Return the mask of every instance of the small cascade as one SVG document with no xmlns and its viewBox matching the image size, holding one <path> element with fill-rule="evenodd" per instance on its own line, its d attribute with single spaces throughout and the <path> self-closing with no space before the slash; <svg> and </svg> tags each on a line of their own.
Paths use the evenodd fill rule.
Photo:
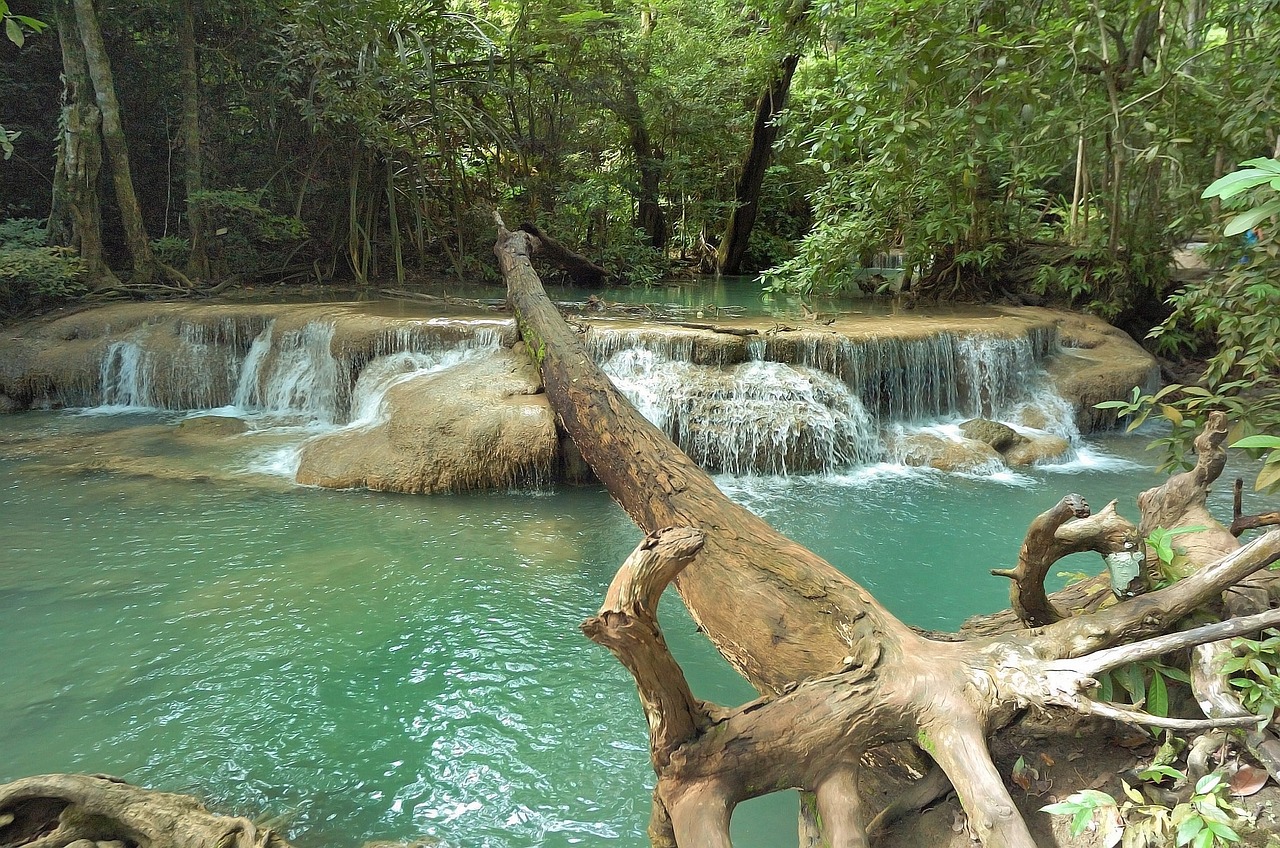
<svg viewBox="0 0 1280 848">
<path fill-rule="evenodd" d="M 150 408 L 152 404 L 148 371 L 149 357 L 140 345 L 132 341 L 112 342 L 103 358 L 101 366 L 101 405 L 107 407 L 133 407 Z"/>
<path fill-rule="evenodd" d="M 267 324 L 266 328 L 253 339 L 239 372 L 231 405 L 240 409 L 248 409 L 263 406 L 263 397 L 261 387 L 261 372 L 263 363 L 271 349 L 275 324 L 274 319 Z"/>
<path fill-rule="evenodd" d="M 430 373 L 441 371 L 467 360 L 483 350 L 497 348 L 497 343 L 481 345 L 478 340 L 475 346 L 435 352 L 418 352 L 406 350 L 382 356 L 369 363 L 361 372 L 351 394 L 351 410 L 349 427 L 369 426 L 384 421 L 383 407 L 386 394 L 391 388 L 407 380 Z"/>
<path fill-rule="evenodd" d="M 335 328 L 332 322 L 311 321 L 300 329 L 283 332 L 272 348 L 274 356 L 270 358 L 261 381 L 261 401 L 257 408 L 270 413 L 298 415 L 309 421 L 326 424 L 334 423 L 339 419 L 338 400 L 338 364 L 331 351 Z"/>
<path fill-rule="evenodd" d="M 604 370 L 640 412 L 664 430 L 692 459 L 710 470 L 739 474 L 781 474 L 830 470 L 872 460 L 879 454 L 879 440 L 871 419 L 860 402 L 838 379 L 816 370 L 774 362 L 752 361 L 724 369 L 708 368 L 673 359 L 652 350 L 637 348 L 618 352 L 605 363 Z"/>
</svg>

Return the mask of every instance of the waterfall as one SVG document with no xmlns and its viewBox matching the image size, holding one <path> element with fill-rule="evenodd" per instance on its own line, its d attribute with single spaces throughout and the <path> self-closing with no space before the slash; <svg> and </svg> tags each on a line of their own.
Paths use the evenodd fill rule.
<svg viewBox="0 0 1280 848">
<path fill-rule="evenodd" d="M 270 359 L 266 372 L 262 379 L 260 409 L 269 413 L 298 415 L 307 420 L 319 423 L 335 423 L 338 417 L 338 364 L 332 354 L 331 349 L 335 328 L 331 322 L 311 321 L 300 329 L 283 332 L 273 348 L 274 357 Z"/>
<path fill-rule="evenodd" d="M 418 352 L 407 350 L 382 356 L 369 363 L 361 372 L 351 394 L 350 427 L 368 426 L 384 420 L 383 406 L 387 392 L 396 385 L 418 376 L 444 370 L 476 355 L 479 351 L 496 349 L 496 341 L 485 345 L 478 337 L 475 345 L 434 352 Z"/>
<path fill-rule="evenodd" d="M 587 335 L 587 347 L 613 381 L 643 415 L 666 432 L 691 457 L 708 469 L 740 474 L 833 471 L 878 460 L 886 454 L 882 433 L 977 417 L 997 418 L 1027 430 L 1044 431 L 1078 442 L 1073 408 L 1053 391 L 1040 361 L 1056 348 L 1056 333 L 1042 328 L 1021 336 L 935 332 L 915 338 L 853 339 L 830 333 L 798 333 L 774 336 L 710 338 L 706 334 L 593 328 Z"/>
<path fill-rule="evenodd" d="M 232 406 L 242 409 L 249 409 L 262 404 L 263 400 L 260 384 L 262 364 L 271 349 L 275 323 L 272 319 L 266 327 L 252 342 L 241 367 L 232 400 Z"/>
<path fill-rule="evenodd" d="M 101 395 L 100 402 L 103 407 L 152 407 L 152 403 L 148 371 L 149 357 L 140 345 L 132 341 L 112 342 L 103 358 L 100 370 Z"/>
<path fill-rule="evenodd" d="M 780 474 L 829 470 L 875 459 L 879 452 L 879 441 L 870 416 L 846 386 L 833 376 L 814 369 L 756 360 L 724 369 L 701 367 L 643 347 L 619 351 L 604 364 L 605 372 L 643 415 L 665 431 L 692 459 L 710 470 L 737 474 L 756 473 Z"/>
</svg>

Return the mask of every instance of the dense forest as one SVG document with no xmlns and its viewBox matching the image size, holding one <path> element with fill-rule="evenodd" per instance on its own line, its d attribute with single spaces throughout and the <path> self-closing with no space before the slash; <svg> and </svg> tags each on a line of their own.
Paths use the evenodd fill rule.
<svg viewBox="0 0 1280 848">
<path fill-rule="evenodd" d="M 493 279 L 491 211 L 534 223 L 629 283 L 649 283 L 677 270 L 760 274 L 764 286 L 790 291 L 904 289 L 919 298 L 1059 303 L 1097 312 L 1140 337 L 1177 309 L 1155 335 L 1164 352 L 1195 347 L 1209 330 L 1222 336 L 1210 383 L 1274 375 L 1278 262 L 1275 226 L 1221 238 L 1220 205 L 1266 202 L 1270 178 L 1202 200 L 1204 189 L 1241 165 L 1280 155 L 1280 3 L 1225 0 L 1068 0 L 1019 4 L 865 0 L 857 3 L 655 0 L 336 3 L 320 0 L 260 3 L 61 1 L 0 5 L 5 28 L 0 69 L 0 309 L 10 315 L 91 291 L 173 294 L 257 283 L 412 282 L 444 276 Z M 1179 290 L 1168 269 L 1174 247 L 1207 240 L 1227 276 Z M 870 271 L 888 259 L 906 270 L 890 282 Z"/>
</svg>

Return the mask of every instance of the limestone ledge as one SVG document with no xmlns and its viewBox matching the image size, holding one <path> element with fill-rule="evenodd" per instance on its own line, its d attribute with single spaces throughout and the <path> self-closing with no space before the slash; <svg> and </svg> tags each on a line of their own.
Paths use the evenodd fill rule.
<svg viewBox="0 0 1280 848">
<path fill-rule="evenodd" d="M 328 349 L 338 368 L 340 402 L 346 401 L 362 368 L 379 356 L 410 347 L 445 349 L 485 332 L 500 349 L 498 354 L 398 384 L 385 396 L 388 415 L 381 422 L 312 439 L 302 449 L 297 478 L 299 483 L 336 488 L 364 487 L 401 493 L 503 489 L 585 477 L 580 458 L 558 431 L 537 374 L 508 317 L 500 313 L 382 303 L 223 305 L 217 304 L 163 303 L 109 305 L 0 331 L 0 413 L 101 403 L 104 359 L 112 344 L 131 340 L 150 353 L 150 390 L 159 406 L 176 409 L 216 408 L 231 403 L 237 375 L 224 363 L 244 361 L 254 340 L 271 324 L 276 335 L 295 333 L 317 322 L 334 327 Z M 827 324 L 799 320 L 786 327 L 766 318 L 717 321 L 721 329 L 757 330 L 750 336 L 663 324 L 586 317 L 588 342 L 597 347 L 629 343 L 639 337 L 679 349 L 691 362 L 726 365 L 757 357 L 839 371 L 839 345 L 921 340 L 940 334 L 1028 337 L 1050 354 L 1045 363 L 1058 392 L 1075 406 L 1082 432 L 1113 425 L 1113 417 L 1092 407 L 1098 401 L 1128 397 L 1133 386 L 1150 386 L 1158 374 L 1154 359 L 1124 334 L 1097 318 L 1036 308 L 988 308 L 878 315 L 841 315 Z M 213 369 L 199 359 L 213 350 L 225 358 Z"/>
</svg>

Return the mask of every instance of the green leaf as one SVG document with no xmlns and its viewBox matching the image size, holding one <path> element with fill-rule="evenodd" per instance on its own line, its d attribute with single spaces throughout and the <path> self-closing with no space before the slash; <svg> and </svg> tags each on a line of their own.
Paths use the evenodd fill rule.
<svg viewBox="0 0 1280 848">
<path fill-rule="evenodd" d="M 1255 491 L 1262 491 L 1280 482 L 1280 464 L 1267 463 L 1259 473 L 1255 481 L 1254 487 Z"/>
<path fill-rule="evenodd" d="M 1192 841 L 1192 848 L 1213 848 L 1213 844 L 1215 840 L 1213 832 L 1207 829 L 1203 829 L 1197 834 Z"/>
<path fill-rule="evenodd" d="M 1237 171 L 1220 178 L 1207 187 L 1201 195 L 1202 199 L 1217 197 L 1228 199 L 1249 189 L 1270 181 L 1273 174 L 1261 169 L 1254 168 Z"/>
<path fill-rule="evenodd" d="M 1168 700 L 1167 687 L 1161 674 L 1155 672 L 1147 689 L 1147 710 L 1150 714 L 1162 717 L 1168 716 Z"/>
<path fill-rule="evenodd" d="M 10 17 L 5 19 L 6 34 L 10 41 L 19 48 L 22 48 L 24 44 L 24 36 L 20 26 L 14 18 Z"/>
<path fill-rule="evenodd" d="M 1267 435 L 1252 435 L 1239 440 L 1229 446 L 1229 447 L 1246 449 L 1257 448 L 1280 448 L 1280 437 Z"/>
<path fill-rule="evenodd" d="M 1225 841 L 1236 842 L 1240 841 L 1240 836 L 1227 824 L 1214 821 L 1206 821 L 1206 828 L 1217 836 Z"/>
<path fill-rule="evenodd" d="M 1177 830 L 1175 838 L 1177 846 L 1185 845 L 1204 829 L 1204 822 L 1200 817 L 1192 815 L 1182 821 Z"/>
<path fill-rule="evenodd" d="M 1200 795 L 1205 795 L 1213 792 L 1222 782 L 1222 774 L 1217 772 L 1212 772 L 1201 777 L 1197 782 L 1195 788 L 1195 794 Z"/>
<path fill-rule="evenodd" d="M 1224 229 L 1224 236 L 1232 236 L 1240 234 L 1252 228 L 1265 219 L 1273 215 L 1280 214 L 1280 198 L 1276 198 L 1233 218 Z"/>
</svg>

